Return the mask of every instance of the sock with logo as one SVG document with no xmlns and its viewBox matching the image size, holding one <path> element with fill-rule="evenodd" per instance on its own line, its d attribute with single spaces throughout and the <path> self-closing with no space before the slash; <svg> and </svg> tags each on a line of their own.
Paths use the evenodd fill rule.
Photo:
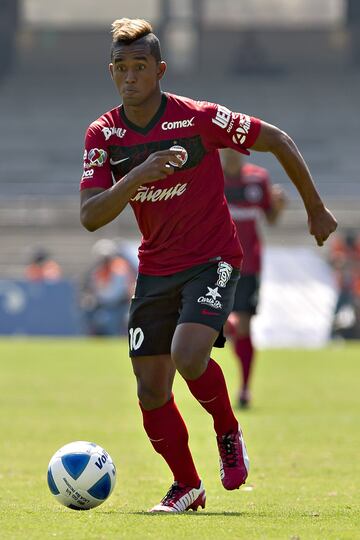
<svg viewBox="0 0 360 540">
<path fill-rule="evenodd" d="M 140 405 L 143 417 L 143 424 L 150 441 L 156 452 L 160 454 L 164 458 L 171 470 L 174 476 L 174 480 L 191 487 L 198 487 L 200 482 L 188 444 L 188 432 L 185 424 L 175 403 L 173 394 L 171 398 L 164 406 L 151 410 L 146 410 Z"/>
<path fill-rule="evenodd" d="M 214 423 L 214 428 L 217 434 L 221 436 L 229 432 L 238 430 L 238 422 L 232 410 L 223 373 L 219 365 L 214 360 L 210 359 L 207 367 L 205 371 L 198 379 L 192 380 L 185 380 L 191 392 L 207 412 L 212 415 Z"/>
<path fill-rule="evenodd" d="M 243 388 L 247 388 L 249 383 L 250 376 L 254 358 L 254 349 L 250 335 L 245 337 L 236 338 L 234 344 L 235 352 L 239 360 L 239 364 L 242 372 L 243 384 Z"/>
</svg>

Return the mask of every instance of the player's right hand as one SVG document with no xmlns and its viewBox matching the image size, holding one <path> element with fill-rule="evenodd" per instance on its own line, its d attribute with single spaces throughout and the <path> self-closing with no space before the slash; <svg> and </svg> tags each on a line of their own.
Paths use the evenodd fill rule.
<svg viewBox="0 0 360 540">
<path fill-rule="evenodd" d="M 179 151 L 168 149 L 155 152 L 149 155 L 147 159 L 141 164 L 134 168 L 133 170 L 141 180 L 141 183 L 144 184 L 163 179 L 175 172 L 176 167 L 169 164 L 169 162 L 176 163 L 180 167 L 182 166 L 182 162 L 178 155 Z"/>
<path fill-rule="evenodd" d="M 308 225 L 310 234 L 315 237 L 318 246 L 323 246 L 324 243 L 332 233 L 336 230 L 337 226 L 337 222 L 335 218 L 331 212 L 325 207 L 321 207 L 312 213 L 308 213 Z"/>
</svg>

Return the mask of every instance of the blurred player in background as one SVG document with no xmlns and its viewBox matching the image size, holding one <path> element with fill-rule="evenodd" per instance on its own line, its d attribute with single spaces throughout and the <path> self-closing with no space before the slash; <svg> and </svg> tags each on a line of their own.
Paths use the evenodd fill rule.
<svg viewBox="0 0 360 540">
<path fill-rule="evenodd" d="M 117 245 L 115 241 L 104 238 L 96 242 L 92 249 L 94 263 L 86 274 L 81 293 L 81 306 L 84 317 L 87 333 L 91 335 L 102 336 L 118 336 L 127 334 L 127 323 L 130 300 L 134 290 L 135 272 L 129 261 L 121 252 L 121 246 Z"/>
<path fill-rule="evenodd" d="M 242 155 L 231 149 L 224 149 L 221 153 L 222 162 L 225 180 L 225 194 L 244 254 L 240 278 L 237 285 L 233 309 L 226 326 L 226 331 L 231 337 L 235 354 L 238 358 L 241 375 L 241 381 L 238 398 L 238 403 L 241 408 L 248 407 L 250 402 L 250 378 L 252 373 L 254 356 L 255 352 L 251 335 L 251 319 L 256 313 L 260 283 L 262 244 L 258 228 L 258 221 L 264 215 L 268 224 L 272 225 L 276 223 L 286 203 L 285 193 L 279 185 L 271 185 L 268 173 L 265 169 L 249 163 L 245 163 Z"/>
<path fill-rule="evenodd" d="M 84 169 L 81 184 L 81 222 L 91 232 L 113 221 L 130 203 L 142 234 L 142 241 L 139 250 L 139 272 L 129 318 L 129 352 L 137 382 L 138 394 L 145 430 L 153 447 L 165 460 L 173 474 L 174 482 L 161 502 L 153 507 L 151 511 L 178 512 L 205 506 L 205 489 L 196 469 L 189 447 L 187 428 L 175 403 L 172 388 L 176 370 L 182 375 L 190 391 L 204 409 L 212 416 L 220 458 L 220 478 L 225 489 L 236 489 L 247 480 L 249 462 L 241 430 L 231 407 L 224 377 L 220 367 L 210 356 L 213 345 L 223 346 L 222 327 L 231 311 L 242 258 L 242 251 L 224 196 L 224 182 L 218 148 L 230 147 L 246 155 L 249 149 L 272 152 L 283 166 L 300 193 L 308 215 L 310 232 L 320 246 L 336 228 L 336 221 L 319 196 L 306 165 L 291 138 L 277 128 L 245 114 L 232 112 L 223 106 L 161 92 L 160 83 L 167 67 L 161 57 L 160 44 L 149 23 L 143 20 L 120 19 L 114 22 L 110 72 L 123 103 L 105 114 L 89 125 L 85 140 Z"/>
<path fill-rule="evenodd" d="M 331 334 L 331 338 L 356 339 L 360 339 L 360 234 L 353 230 L 348 230 L 343 233 L 335 235 L 330 245 L 329 261 L 334 271 L 338 289 L 338 296 L 335 308 Z"/>
</svg>

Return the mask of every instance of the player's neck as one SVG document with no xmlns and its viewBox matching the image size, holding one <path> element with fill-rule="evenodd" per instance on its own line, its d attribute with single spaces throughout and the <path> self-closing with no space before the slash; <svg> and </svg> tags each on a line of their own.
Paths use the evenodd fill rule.
<svg viewBox="0 0 360 540">
<path fill-rule="evenodd" d="M 142 128 L 147 126 L 160 108 L 162 101 L 163 94 L 160 90 L 159 92 L 151 96 L 144 102 L 139 105 L 123 105 L 123 109 L 127 119 L 134 124 Z"/>
</svg>

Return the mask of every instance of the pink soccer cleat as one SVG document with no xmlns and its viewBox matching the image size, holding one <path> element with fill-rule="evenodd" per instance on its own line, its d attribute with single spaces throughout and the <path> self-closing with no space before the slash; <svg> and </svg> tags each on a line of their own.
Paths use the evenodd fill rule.
<svg viewBox="0 0 360 540">
<path fill-rule="evenodd" d="M 220 478 L 225 489 L 230 490 L 238 489 L 241 485 L 245 483 L 248 475 L 249 467 L 249 458 L 240 428 L 237 432 L 230 432 L 222 436 L 217 436 L 217 441 L 220 459 Z"/>
<path fill-rule="evenodd" d="M 190 487 L 182 484 L 175 481 L 165 496 L 158 505 L 154 506 L 149 512 L 182 512 L 190 510 L 197 511 L 197 507 L 205 508 L 206 496 L 204 487 L 201 481 L 198 488 Z"/>
</svg>

